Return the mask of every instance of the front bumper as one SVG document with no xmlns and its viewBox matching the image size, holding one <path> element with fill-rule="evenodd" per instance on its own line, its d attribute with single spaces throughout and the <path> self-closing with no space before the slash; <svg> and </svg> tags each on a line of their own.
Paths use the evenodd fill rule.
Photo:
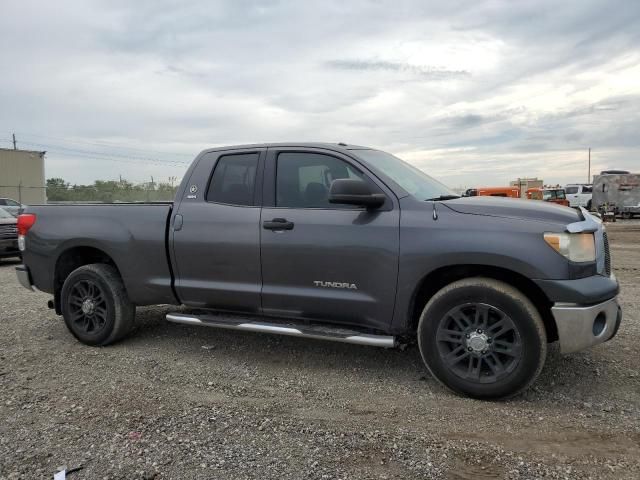
<svg viewBox="0 0 640 480">
<path fill-rule="evenodd" d="M 16 268 L 16 273 L 19 283 L 24 287 L 31 291 L 35 291 L 31 278 L 31 276 L 28 267 L 24 265 L 18 265 Z"/>
<path fill-rule="evenodd" d="M 555 320 L 558 332 L 561 353 L 565 354 L 574 352 L 591 347 L 609 340 L 616 335 L 622 319 L 622 312 L 616 296 L 601 303 L 586 306 L 578 304 L 556 303 L 551 310 Z"/>
<path fill-rule="evenodd" d="M 615 276 L 594 275 L 583 278 L 570 280 L 543 280 L 533 279 L 534 283 L 543 291 L 548 299 L 552 302 L 557 302 L 579 304 L 590 304 L 603 302 L 616 296 L 619 292 L 619 285 Z"/>
<path fill-rule="evenodd" d="M 0 239 L 0 257 L 16 256 L 20 254 L 18 247 L 17 239 L 9 238 L 11 239 Z"/>
</svg>

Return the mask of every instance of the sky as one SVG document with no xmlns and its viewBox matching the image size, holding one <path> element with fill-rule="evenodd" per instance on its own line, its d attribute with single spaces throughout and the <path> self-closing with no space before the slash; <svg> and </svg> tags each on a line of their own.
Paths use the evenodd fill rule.
<svg viewBox="0 0 640 480">
<path fill-rule="evenodd" d="M 640 170 L 640 1 L 518 1 L 317 1 L 59 0 L 55 2 L 3 0 L 0 21 L 0 147 L 9 147 L 14 131 L 19 149 L 46 150 L 46 175 L 79 184 L 122 177 L 135 181 L 179 179 L 196 153 L 208 147 L 258 142 L 323 141 L 364 145 L 389 151 L 451 186 L 502 185 L 518 177 L 542 177 L 547 184 L 586 182 L 588 149 L 592 148 L 592 174 L 608 168 Z"/>
</svg>

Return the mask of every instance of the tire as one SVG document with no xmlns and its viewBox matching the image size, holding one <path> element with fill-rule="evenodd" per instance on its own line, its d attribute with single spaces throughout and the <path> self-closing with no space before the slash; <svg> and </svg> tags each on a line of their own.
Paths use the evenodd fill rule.
<svg viewBox="0 0 640 480">
<path fill-rule="evenodd" d="M 481 277 L 474 277 L 453 282 L 440 290 L 429 300 L 420 317 L 417 334 L 420 353 L 430 373 L 441 383 L 456 393 L 479 399 L 496 399 L 514 396 L 529 387 L 539 375 L 546 359 L 547 343 L 545 328 L 539 313 L 529 299 L 516 289 L 500 281 Z"/>
<path fill-rule="evenodd" d="M 104 346 L 115 342 L 126 336 L 131 330 L 134 324 L 135 314 L 135 307 L 128 298 L 122 279 L 115 268 L 106 264 L 89 264 L 81 267 L 73 271 L 64 282 L 61 293 L 61 305 L 63 317 L 70 332 L 82 343 L 93 346 Z"/>
</svg>

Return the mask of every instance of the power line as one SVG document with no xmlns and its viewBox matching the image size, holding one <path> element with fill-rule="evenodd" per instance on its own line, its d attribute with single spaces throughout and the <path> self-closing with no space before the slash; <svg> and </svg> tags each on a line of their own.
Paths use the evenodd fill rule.
<svg viewBox="0 0 640 480">
<path fill-rule="evenodd" d="M 106 156 L 101 156 L 89 155 L 82 153 L 78 153 L 65 151 L 61 151 L 54 149 L 52 149 L 47 152 L 63 156 L 67 156 L 85 159 L 86 160 L 111 161 L 132 164 L 132 163 L 139 164 L 144 164 L 160 166 L 177 166 L 184 167 L 188 164 L 181 162 L 173 162 L 169 161 L 165 162 L 161 162 L 144 160 L 135 160 L 124 158 L 114 158 Z"/>
<path fill-rule="evenodd" d="M 114 157 L 124 158 L 130 160 L 142 160 L 154 162 L 175 163 L 182 165 L 185 165 L 190 162 L 179 160 L 166 160 L 158 158 L 148 157 L 144 157 L 133 155 L 126 155 L 121 153 L 103 152 L 92 150 L 82 150 L 75 148 L 71 148 L 60 145 L 39 143 L 27 142 L 22 142 L 24 144 L 46 149 L 49 151 L 53 151 L 54 149 L 61 150 L 67 152 L 91 155 L 97 155 L 111 158 Z"/>
<path fill-rule="evenodd" d="M 102 141 L 98 142 L 94 141 L 79 140 L 53 136 L 29 133 L 25 132 L 18 132 L 22 136 L 33 137 L 49 139 L 61 141 L 66 143 L 95 146 L 108 147 L 113 147 L 121 149 L 143 152 L 147 153 L 150 152 L 172 155 L 182 156 L 192 158 L 191 154 L 157 150 L 135 147 L 124 144 L 120 144 L 116 142 L 112 142 Z"/>
</svg>

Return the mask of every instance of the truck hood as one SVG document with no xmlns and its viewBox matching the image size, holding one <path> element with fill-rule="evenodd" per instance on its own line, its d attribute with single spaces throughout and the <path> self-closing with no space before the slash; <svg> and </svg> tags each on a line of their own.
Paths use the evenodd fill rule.
<svg viewBox="0 0 640 480">
<path fill-rule="evenodd" d="M 463 197 L 458 199 L 450 200 L 441 203 L 452 210 L 461 214 L 479 215 L 556 223 L 567 224 L 583 220 L 581 214 L 575 209 L 544 201 L 483 196 Z"/>
</svg>

